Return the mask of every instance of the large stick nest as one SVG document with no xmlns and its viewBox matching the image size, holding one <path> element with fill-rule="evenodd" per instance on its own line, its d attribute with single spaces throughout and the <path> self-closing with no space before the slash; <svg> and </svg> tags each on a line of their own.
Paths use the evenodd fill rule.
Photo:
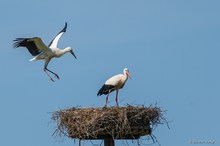
<svg viewBox="0 0 220 146">
<path fill-rule="evenodd" d="M 157 107 L 133 106 L 129 106 L 125 107 L 92 108 L 73 108 L 62 110 L 57 111 L 53 113 L 52 118 L 56 123 L 57 127 L 54 133 L 60 136 L 64 135 L 71 138 L 78 139 L 102 139 L 110 137 L 114 139 L 136 139 L 142 136 L 147 135 L 151 135 L 152 129 L 153 127 L 158 125 L 158 124 L 162 123 L 163 119 L 162 110 Z"/>
</svg>

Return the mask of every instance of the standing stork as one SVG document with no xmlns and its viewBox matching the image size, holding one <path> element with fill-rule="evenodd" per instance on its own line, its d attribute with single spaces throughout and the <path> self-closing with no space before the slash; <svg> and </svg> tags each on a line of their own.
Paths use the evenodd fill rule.
<svg viewBox="0 0 220 146">
<path fill-rule="evenodd" d="M 58 33 L 48 46 L 45 45 L 43 41 L 39 37 L 27 38 L 16 38 L 14 41 L 14 46 L 15 48 L 22 47 L 26 47 L 30 53 L 31 55 L 35 56 L 34 58 L 30 59 L 30 61 L 37 60 L 45 60 L 44 70 L 50 79 L 50 80 L 54 82 L 53 78 L 51 77 L 47 71 L 48 71 L 53 74 L 54 74 L 57 79 L 60 79 L 58 75 L 58 74 L 55 73 L 47 68 L 48 65 L 52 58 L 56 57 L 57 58 L 61 57 L 62 56 L 68 52 L 70 53 L 77 59 L 76 55 L 74 53 L 71 48 L 72 47 L 66 47 L 66 48 L 62 50 L 57 47 L 58 42 L 61 37 L 66 31 L 67 27 L 67 23 L 65 23 L 65 25 L 63 29 Z"/>
<path fill-rule="evenodd" d="M 131 78 L 131 77 L 129 73 L 129 71 L 126 67 L 123 71 L 124 74 L 119 74 L 112 77 L 108 79 L 99 91 L 98 90 L 97 96 L 101 96 L 103 94 L 107 94 L 106 99 L 106 105 L 105 105 L 107 108 L 108 98 L 109 94 L 114 91 L 116 90 L 116 100 L 115 98 L 116 102 L 118 108 L 118 93 L 119 89 L 123 88 L 129 76 L 130 80 Z"/>
</svg>

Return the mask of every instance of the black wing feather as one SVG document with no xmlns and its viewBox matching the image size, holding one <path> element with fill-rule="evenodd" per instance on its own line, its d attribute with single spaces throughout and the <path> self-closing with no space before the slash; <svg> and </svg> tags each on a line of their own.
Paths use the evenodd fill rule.
<svg viewBox="0 0 220 146">
<path fill-rule="evenodd" d="M 109 93 L 110 92 L 114 91 L 115 90 L 114 87 L 116 86 L 110 85 L 103 85 L 102 87 L 97 94 L 97 96 L 101 96 L 102 94 L 106 94 L 105 95 Z"/>
<path fill-rule="evenodd" d="M 51 45 L 56 37 L 58 35 L 63 32 L 66 32 L 67 26 L 67 22 L 65 22 L 65 26 L 64 27 L 55 37 L 50 43 L 48 46 L 52 46 Z"/>
<path fill-rule="evenodd" d="M 16 38 L 14 41 L 13 39 L 14 43 L 14 48 L 22 47 L 26 47 L 30 53 L 34 56 L 35 56 L 41 53 L 38 49 L 34 41 L 31 40 L 31 38 Z"/>
</svg>

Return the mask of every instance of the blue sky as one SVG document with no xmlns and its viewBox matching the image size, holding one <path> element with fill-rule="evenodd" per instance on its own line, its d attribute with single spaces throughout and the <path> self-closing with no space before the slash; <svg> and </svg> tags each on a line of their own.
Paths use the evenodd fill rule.
<svg viewBox="0 0 220 146">
<path fill-rule="evenodd" d="M 170 121 L 170 130 L 164 125 L 159 125 L 154 134 L 163 146 L 174 145 L 182 146 L 191 145 L 190 141 L 214 141 L 215 145 L 219 145 L 220 118 L 218 113 L 220 98 L 220 69 L 219 65 L 220 59 L 220 18 L 219 1 L 215 0 L 210 1 L 206 0 L 162 1 L 154 0 L 113 0 L 109 1 L 97 0 L 93 1 L 89 0 L 77 1 L 73 0 L 59 1 L 40 0 L 36 1 L 20 0 L 2 0 L 0 7 L 1 28 L 0 41 L 1 56 L 0 61 L 0 87 L 1 91 L 0 106 L 1 121 L 0 126 L 0 145 L 7 145 L 38 146 L 42 145 L 53 146 L 69 146 L 76 145 L 72 139 L 66 139 L 61 142 L 51 136 L 54 131 L 55 124 L 50 123 L 51 112 L 61 109 L 75 106 L 88 107 L 99 107 L 105 105 L 105 96 L 97 97 L 97 92 L 108 77 L 121 73 L 125 67 L 129 68 L 133 80 L 128 80 L 126 86 L 119 93 L 119 105 L 132 104 L 143 104 L 148 105 L 157 103 L 162 109 L 167 110 L 166 118 Z M 61 79 L 54 83 L 50 81 L 43 71 L 43 61 L 29 62 L 32 57 L 24 48 L 12 49 L 12 40 L 18 37 L 29 37 L 40 36 L 47 45 L 63 27 L 65 22 L 69 22 L 67 30 L 58 44 L 60 48 L 71 46 L 79 59 L 75 60 L 70 54 L 51 61 L 48 68 L 58 73 Z M 111 93 L 109 100 L 111 106 L 115 105 L 115 93 Z M 116 145 L 126 145 L 125 142 L 117 141 Z M 129 141 L 129 145 L 138 145 Z M 89 141 L 84 145 L 92 145 Z M 196 144 L 200 146 L 209 144 Z"/>
</svg>

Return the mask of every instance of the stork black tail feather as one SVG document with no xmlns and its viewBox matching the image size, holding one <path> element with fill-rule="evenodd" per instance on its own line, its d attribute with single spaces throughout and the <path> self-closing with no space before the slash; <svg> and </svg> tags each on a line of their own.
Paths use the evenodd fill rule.
<svg viewBox="0 0 220 146">
<path fill-rule="evenodd" d="M 114 87 L 116 86 L 110 85 L 103 85 L 101 89 L 98 91 L 97 96 L 101 96 L 102 94 L 106 94 L 105 95 L 109 93 L 110 92 L 114 91 Z"/>
</svg>

